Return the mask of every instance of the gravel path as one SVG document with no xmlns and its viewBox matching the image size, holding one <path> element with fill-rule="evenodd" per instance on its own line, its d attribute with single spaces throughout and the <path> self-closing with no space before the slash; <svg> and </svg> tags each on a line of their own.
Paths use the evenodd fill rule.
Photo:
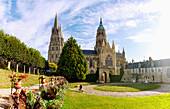
<svg viewBox="0 0 170 109">
<path fill-rule="evenodd" d="M 106 85 L 111 84 L 109 85 L 114 84 L 126 84 L 124 83 L 108 83 L 106 84 L 99 84 L 93 85 L 83 86 L 83 89 L 84 93 L 90 94 L 93 95 L 106 96 L 121 97 L 139 97 L 150 96 L 162 94 L 170 93 L 170 84 L 158 84 L 161 85 L 161 87 L 157 89 L 148 91 L 132 92 L 115 92 L 101 91 L 93 89 L 93 87 L 101 85 Z M 78 88 L 72 88 L 74 89 L 70 89 L 73 90 L 78 90 Z"/>
</svg>

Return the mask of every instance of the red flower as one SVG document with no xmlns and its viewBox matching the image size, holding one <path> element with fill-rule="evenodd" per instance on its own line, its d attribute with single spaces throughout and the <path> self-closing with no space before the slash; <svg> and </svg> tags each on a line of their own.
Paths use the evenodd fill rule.
<svg viewBox="0 0 170 109">
<path fill-rule="evenodd" d="M 44 85 L 47 86 L 47 85 L 48 84 Z"/>
<path fill-rule="evenodd" d="M 37 91 L 33 90 L 31 91 L 34 93 Z"/>
<path fill-rule="evenodd" d="M 45 80 L 46 84 L 48 81 L 49 80 Z"/>
<path fill-rule="evenodd" d="M 60 109 L 60 106 L 56 105 L 56 107 Z"/>
<path fill-rule="evenodd" d="M 24 74 L 23 77 L 24 78 L 25 78 L 29 75 Z"/>
<path fill-rule="evenodd" d="M 22 90 L 25 92 L 23 93 L 26 93 L 26 89 Z"/>
</svg>

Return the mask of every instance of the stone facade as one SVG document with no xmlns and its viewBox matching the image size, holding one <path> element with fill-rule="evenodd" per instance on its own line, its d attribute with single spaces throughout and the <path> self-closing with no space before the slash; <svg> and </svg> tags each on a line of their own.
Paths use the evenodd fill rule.
<svg viewBox="0 0 170 109">
<path fill-rule="evenodd" d="M 154 82 L 152 83 L 157 82 L 155 83 L 161 82 L 166 83 L 170 83 L 170 59 L 156 60 L 151 60 L 150 58 L 150 60 L 142 62 L 135 62 L 129 63 L 126 65 L 126 69 L 124 69 L 124 74 L 121 81 L 128 82 L 141 82 L 145 83 Z"/>
<path fill-rule="evenodd" d="M 62 35 L 61 26 L 61 24 L 59 27 L 58 23 L 57 14 L 55 18 L 54 27 L 52 29 L 52 33 L 51 35 L 49 47 L 48 54 L 48 60 L 49 62 L 53 62 L 53 63 L 57 64 L 58 61 L 61 53 L 62 51 L 62 49 L 64 45 L 64 39 Z"/>
<path fill-rule="evenodd" d="M 100 23 L 98 29 L 97 28 L 96 40 L 96 44 L 94 48 L 94 50 L 82 50 L 86 60 L 88 64 L 88 70 L 90 74 L 92 74 L 96 73 L 97 68 L 99 68 L 99 81 L 102 82 L 110 82 L 109 73 L 113 75 L 119 75 L 120 73 L 120 68 L 124 68 L 126 61 L 124 48 L 122 53 L 116 53 L 115 49 L 114 40 L 111 48 L 108 41 L 107 43 L 106 37 L 106 34 L 105 29 L 102 23 L 102 19 L 100 19 Z M 53 62 L 57 64 L 63 45 L 64 47 L 64 42 L 61 30 L 61 25 L 59 28 L 58 26 L 58 22 L 57 17 L 56 15 L 54 26 L 52 29 L 52 33 L 49 47 L 48 56 L 48 60 L 49 62 Z M 58 46 L 58 49 L 54 49 L 57 48 Z"/>
</svg>

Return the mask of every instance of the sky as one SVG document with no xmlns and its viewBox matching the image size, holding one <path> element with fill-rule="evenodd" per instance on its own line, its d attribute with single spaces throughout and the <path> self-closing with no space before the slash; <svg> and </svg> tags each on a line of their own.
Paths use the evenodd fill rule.
<svg viewBox="0 0 170 109">
<path fill-rule="evenodd" d="M 102 18 L 104 27 L 106 31 L 107 40 L 110 44 L 111 47 L 113 39 L 118 53 L 118 51 L 122 52 L 124 46 L 126 55 L 125 55 L 128 62 L 130 62 L 133 58 L 135 62 L 146 60 L 150 57 L 154 60 L 170 58 L 170 32 L 169 28 L 170 24 L 170 12 L 169 0 L 0 0 L 0 29 L 3 29 L 5 33 L 15 36 L 18 38 L 28 46 L 36 49 L 40 51 L 42 56 L 47 59 L 48 54 L 48 50 L 52 28 L 54 24 L 55 15 L 57 14 L 58 18 L 59 24 L 61 24 L 62 32 L 65 42 L 71 35 L 75 38 L 82 49 L 94 49 L 95 44 L 96 40 L 96 34 L 99 23 L 100 17 Z"/>
</svg>

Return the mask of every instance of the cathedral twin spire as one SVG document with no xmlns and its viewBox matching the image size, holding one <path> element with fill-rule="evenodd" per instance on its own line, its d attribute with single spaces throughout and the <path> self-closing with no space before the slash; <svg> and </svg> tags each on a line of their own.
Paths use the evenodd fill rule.
<svg viewBox="0 0 170 109">
<path fill-rule="evenodd" d="M 57 13 L 56 15 L 54 24 L 54 28 L 57 29 L 58 29 L 58 22 Z"/>
<path fill-rule="evenodd" d="M 57 13 L 55 17 L 54 27 L 52 29 L 52 34 L 57 34 L 58 35 L 59 33 L 59 36 L 62 36 L 61 25 L 60 23 L 60 27 L 58 23 Z"/>
</svg>

